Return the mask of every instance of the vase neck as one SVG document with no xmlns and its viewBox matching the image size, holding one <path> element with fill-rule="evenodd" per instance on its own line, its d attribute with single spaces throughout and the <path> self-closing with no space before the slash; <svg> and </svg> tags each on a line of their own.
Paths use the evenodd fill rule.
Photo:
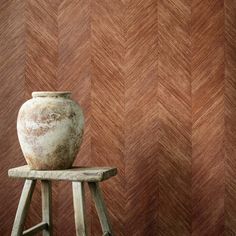
<svg viewBox="0 0 236 236">
<path fill-rule="evenodd" d="M 67 91 L 35 91 L 37 92 L 32 92 L 32 96 L 33 98 L 40 97 L 55 97 L 70 98 L 71 94 L 71 92 Z"/>
</svg>

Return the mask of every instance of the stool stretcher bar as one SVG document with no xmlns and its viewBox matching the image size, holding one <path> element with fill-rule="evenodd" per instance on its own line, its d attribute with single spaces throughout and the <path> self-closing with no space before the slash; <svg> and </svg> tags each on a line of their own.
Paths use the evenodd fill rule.
<svg viewBox="0 0 236 236">
<path fill-rule="evenodd" d="M 29 236 L 34 235 L 41 231 L 49 229 L 48 228 L 48 224 L 44 222 L 42 222 L 28 229 L 23 232 L 23 236 Z"/>
</svg>

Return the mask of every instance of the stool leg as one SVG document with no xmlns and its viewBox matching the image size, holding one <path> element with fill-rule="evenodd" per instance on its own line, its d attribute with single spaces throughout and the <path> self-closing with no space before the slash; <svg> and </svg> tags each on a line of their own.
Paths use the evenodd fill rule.
<svg viewBox="0 0 236 236">
<path fill-rule="evenodd" d="M 84 187 L 84 183 L 82 182 L 72 182 L 73 198 L 74 212 L 75 222 L 76 232 L 76 236 L 86 236 L 87 234 L 86 224 L 85 215 L 85 200 Z"/>
<path fill-rule="evenodd" d="M 41 183 L 42 201 L 42 221 L 48 224 L 48 228 L 44 230 L 43 231 L 43 236 L 52 236 L 53 234 L 52 216 L 52 196 L 51 181 L 47 180 L 42 180 Z"/>
<path fill-rule="evenodd" d="M 109 221 L 108 214 L 103 197 L 102 192 L 99 186 L 99 183 L 95 182 L 88 182 L 89 186 L 95 205 L 99 218 L 100 222 L 102 227 L 103 235 L 110 236 L 108 235 L 114 236 L 111 225 Z"/>
<path fill-rule="evenodd" d="M 14 222 L 12 231 L 11 236 L 18 236 L 22 235 L 25 221 L 26 217 L 30 204 L 34 189 L 35 188 L 36 180 L 28 180 L 28 178 L 25 182 L 20 199 Z"/>
</svg>

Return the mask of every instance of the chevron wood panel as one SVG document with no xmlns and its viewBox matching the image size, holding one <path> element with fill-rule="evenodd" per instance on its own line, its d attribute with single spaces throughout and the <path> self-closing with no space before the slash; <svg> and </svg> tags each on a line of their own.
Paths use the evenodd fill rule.
<svg viewBox="0 0 236 236">
<path fill-rule="evenodd" d="M 120 236 L 127 235 L 124 229 L 125 203 L 125 178 L 124 173 L 125 169 L 124 150 L 124 87 L 125 85 L 123 68 L 124 64 L 124 7 L 123 2 L 114 0 L 103 0 L 105 1 L 93 0 L 91 7 L 91 41 L 92 64 L 91 101 L 92 116 L 91 119 L 91 141 L 92 147 L 91 164 L 100 166 L 105 165 L 113 165 L 118 167 L 119 175 L 103 185 L 105 198 L 108 205 L 108 209 L 111 216 L 113 228 L 115 232 L 119 232 Z M 92 219 L 92 226 L 91 235 L 101 235 L 100 227 L 97 218 Z"/>
<path fill-rule="evenodd" d="M 14 181 L 8 178 L 7 173 L 8 169 L 16 165 L 21 165 L 25 161 L 21 158 L 21 154 L 16 134 L 16 119 L 18 110 L 21 104 L 24 100 L 24 47 L 25 47 L 23 38 L 24 30 L 24 19 L 23 15 L 24 9 L 24 3 L 21 1 L 6 1 L 1 1 L 0 12 L 0 53 L 1 51 L 0 59 L 0 79 L 1 83 L 0 90 L 0 96 L 1 100 L 0 105 L 0 167 L 0 219 L 1 223 L 0 228 L 0 235 L 10 235 L 12 223 L 14 218 L 22 185 L 21 181 Z"/>
<path fill-rule="evenodd" d="M 225 131 L 225 163 L 226 167 L 225 184 L 226 184 L 225 189 L 225 235 L 229 236 L 236 235 L 236 221 L 235 223 L 236 215 L 236 163 L 235 159 L 236 153 L 236 1 L 226 0 L 225 3 L 225 63 Z"/>
<path fill-rule="evenodd" d="M 26 35 L 25 39 L 26 43 L 26 68 L 25 72 L 26 80 L 26 89 L 28 93 L 27 95 L 31 97 L 31 92 L 35 90 L 55 90 L 57 85 L 58 61 L 58 31 L 57 16 L 59 0 L 27 0 L 26 3 L 25 15 L 26 19 Z"/>
<path fill-rule="evenodd" d="M 126 27 L 125 58 L 124 74 L 125 78 L 125 124 L 124 128 L 125 140 L 125 169 L 126 191 L 125 231 L 125 235 L 147 236 L 158 235 L 158 218 L 157 214 L 158 210 L 158 147 L 157 143 L 158 119 L 157 92 L 158 81 L 157 62 L 157 47 L 156 49 L 158 35 L 157 28 L 157 1 L 153 0 L 145 0 L 137 1 L 131 0 L 126 2 L 125 23 Z"/>
<path fill-rule="evenodd" d="M 58 11 L 58 30 L 59 28 L 58 43 L 59 56 L 58 63 L 58 73 L 57 82 L 59 90 L 67 90 L 72 91 L 74 100 L 80 103 L 84 112 L 86 126 L 83 141 L 83 143 L 75 163 L 79 166 L 86 165 L 90 165 L 91 147 L 90 123 L 91 111 L 91 101 L 90 97 L 91 89 L 91 76 L 90 63 L 91 59 L 90 46 L 90 25 L 91 27 L 90 18 L 90 1 L 86 0 L 65 0 L 60 3 Z M 58 223 L 59 232 L 64 232 L 65 235 L 75 235 L 75 230 L 73 212 L 73 204 L 71 192 L 71 184 L 67 183 L 61 183 L 58 189 L 59 207 L 58 205 L 59 225 Z M 90 218 L 90 200 L 87 195 L 87 205 L 88 221 Z M 90 225 L 88 223 L 88 229 L 90 229 Z"/>
<path fill-rule="evenodd" d="M 102 184 L 104 194 L 115 233 L 120 236 L 190 236 L 231 236 L 236 235 L 236 182 L 235 144 L 236 140 L 235 120 L 236 116 L 236 26 L 236 4 L 234 0 L 105 0 L 101 1 L 97 0 L 2 0 L 0 6 L 0 76 L 1 80 L 0 141 L 1 156 L 0 160 L 1 180 L 0 191 L 0 235 L 9 235 L 23 182 L 9 179 L 6 170 L 25 163 L 21 153 L 16 135 L 16 118 L 18 110 L 23 101 L 29 98 L 33 90 L 71 90 L 75 100 L 80 103 L 85 113 L 86 125 L 83 145 L 76 161 L 77 165 L 117 166 L 119 171 L 118 176 Z M 75 235 L 70 183 L 53 184 L 53 202 L 55 235 Z M 87 210 L 89 235 L 101 235 L 100 225 L 94 208 L 87 191 Z M 33 198 L 33 202 L 27 222 L 27 227 L 39 222 L 41 217 L 39 185 Z"/>
<path fill-rule="evenodd" d="M 193 173 L 192 190 L 193 211 L 192 226 L 192 235 L 197 236 L 223 235 L 224 227 L 224 154 L 223 146 L 224 138 L 224 14 L 223 1 L 213 0 L 208 1 L 207 5 L 205 1 L 199 0 L 194 0 L 192 4 L 192 67 L 192 126 L 192 146 L 193 150 L 192 159 L 192 169 Z"/>
<path fill-rule="evenodd" d="M 73 97 L 82 107 L 84 112 L 86 127 L 82 147 L 78 159 L 78 164 L 88 165 L 90 158 L 90 151 L 91 147 L 90 138 L 90 129 L 91 103 L 90 99 L 91 89 L 91 59 L 90 36 L 90 29 L 91 25 L 90 14 L 90 2 L 87 0 L 65 0 L 60 3 L 58 18 L 58 27 L 59 31 L 58 40 L 58 49 L 59 53 L 58 62 L 58 75 L 57 84 L 59 90 L 67 90 L 72 91 Z"/>
<path fill-rule="evenodd" d="M 159 132 L 158 136 L 159 142 L 159 203 L 160 207 L 159 212 L 159 235 L 166 236 L 177 236 L 190 235 L 191 231 L 191 136 L 191 65 L 190 36 L 191 8 L 190 1 L 181 0 L 179 1 L 164 0 L 159 2 L 158 14 L 159 50 L 158 68 L 159 76 L 158 96 L 159 108 Z"/>
</svg>

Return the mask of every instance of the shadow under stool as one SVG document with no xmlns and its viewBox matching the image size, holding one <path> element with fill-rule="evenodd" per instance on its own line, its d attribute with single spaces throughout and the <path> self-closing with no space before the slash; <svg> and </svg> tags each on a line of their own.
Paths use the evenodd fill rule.
<svg viewBox="0 0 236 236">
<path fill-rule="evenodd" d="M 74 167 L 70 169 L 62 170 L 32 170 L 27 165 L 19 167 L 8 170 L 8 176 L 16 178 L 21 178 L 25 179 L 25 183 L 21 195 L 12 230 L 11 236 L 19 236 L 23 235 L 26 236 L 33 235 L 43 230 L 43 236 L 53 236 L 52 211 L 52 195 L 51 182 L 52 180 L 56 181 L 63 180 L 72 182 L 73 199 L 76 234 L 78 236 L 87 236 L 85 213 L 85 203 L 84 184 L 88 183 L 91 194 L 92 195 L 102 228 L 103 236 L 114 236 L 109 220 L 102 193 L 99 184 L 102 181 L 109 179 L 117 174 L 117 169 L 109 167 Z M 26 216 L 28 211 L 35 186 L 37 180 L 41 180 L 42 206 L 42 222 L 24 231 L 23 232 Z"/>
</svg>

